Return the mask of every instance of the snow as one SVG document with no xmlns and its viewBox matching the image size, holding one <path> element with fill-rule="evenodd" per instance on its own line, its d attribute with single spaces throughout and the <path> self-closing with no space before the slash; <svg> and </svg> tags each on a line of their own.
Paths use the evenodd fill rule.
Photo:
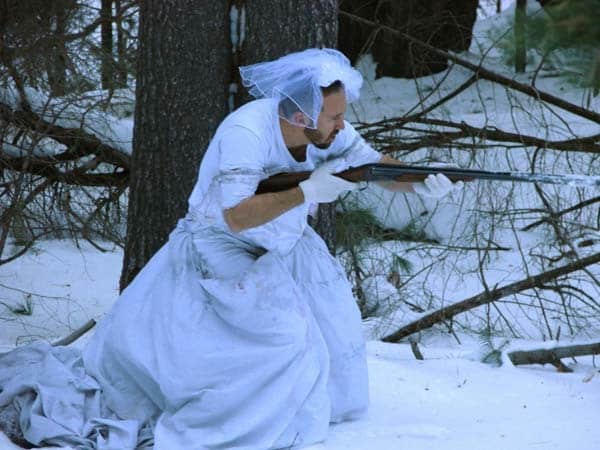
<svg viewBox="0 0 600 450">
<path fill-rule="evenodd" d="M 232 49 L 233 53 L 238 52 L 242 47 L 244 43 L 245 37 L 245 6 L 242 4 L 239 8 L 238 5 L 232 4 L 230 11 L 230 37 L 232 45 Z"/>
<path fill-rule="evenodd" d="M 79 249 L 73 242 L 66 240 L 50 240 L 37 243 L 32 251 L 8 264 L 0 265 L 0 352 L 37 339 L 45 339 L 51 342 L 67 335 L 91 319 L 99 320 L 118 296 L 118 280 L 122 259 L 122 252 L 114 249 L 114 244 L 104 244 L 110 251 L 101 253 L 85 241 L 79 241 Z M 10 313 L 10 309 L 26 306 L 30 305 L 31 315 Z"/>
<path fill-rule="evenodd" d="M 561 374 L 535 368 L 517 369 L 510 367 L 493 368 L 477 362 L 467 361 L 449 353 L 435 358 L 429 358 L 425 347 L 425 361 L 416 361 L 407 346 L 370 342 L 369 347 L 372 404 L 367 418 L 354 423 L 335 425 L 327 442 L 309 448 L 316 450 L 362 449 L 366 448 L 423 450 L 428 449 L 460 450 L 485 448 L 490 449 L 581 449 L 592 450 L 600 447 L 600 432 L 597 425 L 600 417 L 600 380 L 597 375 L 586 383 L 584 373 Z"/>
<path fill-rule="evenodd" d="M 363 450 L 367 448 L 425 450 L 435 449 L 454 450 L 485 448 L 489 450 L 521 449 L 596 450 L 600 447 L 600 370 L 591 357 L 578 358 L 578 365 L 566 361 L 574 373 L 559 373 L 551 366 L 513 366 L 505 364 L 498 368 L 481 362 L 481 342 L 461 334 L 461 346 L 442 333 L 428 336 L 420 345 L 425 360 L 416 360 L 407 344 L 388 344 L 372 340 L 368 344 L 371 405 L 367 416 L 359 421 L 332 425 L 327 442 L 308 447 L 313 450 Z M 35 252 L 0 267 L 0 299 L 13 305 L 21 301 L 25 292 L 41 293 L 45 296 L 33 296 L 33 314 L 29 316 L 7 315 L 15 320 L 1 324 L 0 351 L 5 351 L 32 338 L 45 338 L 52 341 L 67 334 L 91 318 L 99 320 L 117 297 L 117 281 L 120 274 L 122 251 L 114 248 L 102 254 L 82 241 L 78 249 L 71 241 L 40 241 Z M 512 344 L 511 349 L 547 348 L 557 344 L 520 340 Z M 0 433 L 0 449 L 19 450 Z M 82 346 L 86 340 L 85 336 L 73 345 Z M 364 333 L 370 329 L 367 321 Z"/>
<path fill-rule="evenodd" d="M 521 211 L 540 206 L 540 199 L 529 184 L 474 182 L 440 201 L 386 192 L 372 185 L 351 200 L 359 206 L 370 209 L 383 226 L 402 230 L 411 224 L 423 230 L 430 242 L 366 242 L 360 254 L 367 305 L 376 315 L 363 322 L 367 343 L 372 403 L 368 415 L 359 421 L 332 426 L 327 442 L 310 447 L 314 450 L 347 450 L 382 449 L 593 450 L 600 449 L 600 370 L 597 357 L 580 357 L 564 361 L 574 372 L 558 373 L 554 367 L 534 365 L 513 367 L 506 357 L 508 351 L 598 342 L 600 335 L 600 313 L 589 306 L 573 304 L 580 322 L 571 333 L 559 319 L 549 318 L 554 336 L 549 337 L 535 298 L 517 295 L 497 302 L 516 336 L 491 336 L 488 343 L 479 335 L 490 319 L 499 320 L 493 309 L 480 308 L 458 316 L 451 335 L 443 326 L 415 335 L 425 360 L 416 360 L 408 344 L 385 344 L 380 338 L 433 311 L 483 292 L 480 265 L 485 260 L 484 280 L 491 290 L 549 269 L 538 264 L 538 254 L 553 256 L 558 249 L 547 241 L 550 234 L 542 228 L 522 232 L 518 229 L 542 217 L 532 213 L 494 221 L 477 209 Z M 100 252 L 85 241 L 41 240 L 26 255 L 0 267 L 0 353 L 39 338 L 54 342 L 91 319 L 101 320 L 117 297 L 123 252 L 109 243 L 101 243 L 108 251 Z M 523 94 L 511 92 L 482 79 L 429 117 L 465 122 L 474 126 L 489 126 L 547 139 L 566 139 L 598 133 L 598 125 L 554 107 L 553 113 Z M 363 123 L 418 112 L 420 99 L 434 93 L 423 102 L 430 105 L 470 78 L 471 72 L 455 65 L 449 72 L 415 80 L 374 79 L 374 66 L 367 56 L 358 64 L 366 77 L 361 100 L 349 108 L 349 120 Z M 116 92 L 107 111 L 88 113 L 84 124 L 74 118 L 106 92 L 90 92 L 89 103 L 51 103 L 39 92 L 27 90 L 28 99 L 36 110 L 61 110 L 60 126 L 82 127 L 127 154 L 131 154 L 132 116 L 132 91 Z M 532 150 L 497 146 L 473 155 L 453 149 L 423 150 L 402 155 L 408 162 L 429 159 L 453 162 L 461 166 L 495 171 L 528 172 L 532 169 Z M 503 14 L 494 14 L 495 1 L 486 1 L 480 13 L 471 50 L 459 56 L 477 63 L 485 52 L 484 66 L 525 83 L 532 82 L 532 64 L 528 73 L 514 75 L 498 50 L 488 52 L 489 46 L 512 21 L 514 2 L 503 1 Z M 578 174 L 600 176 L 600 167 L 590 155 L 565 156 L 562 152 L 547 151 L 535 165 L 536 172 Z M 589 92 L 542 71 L 536 81 L 537 87 L 579 105 L 585 104 Z M 579 257 L 599 252 L 598 205 L 574 220 L 589 224 L 589 231 L 571 241 Z M 542 188 L 557 211 L 598 194 L 593 186 L 581 189 L 559 186 Z M 244 11 L 231 8 L 231 32 L 234 48 L 244 40 Z M 398 255 L 410 263 L 411 270 L 397 273 L 401 289 L 389 280 L 390 268 Z M 600 288 L 588 279 L 573 276 L 570 280 L 594 299 L 600 298 Z M 15 109 L 19 107 L 14 91 L 9 87 L 0 89 L 0 101 Z M 501 350 L 500 366 L 481 362 L 491 347 Z M 562 299 L 549 291 L 545 295 L 549 313 Z M 0 433 L 0 449 L 19 449 Z M 504 248 L 482 252 L 480 248 L 489 244 L 482 235 Z M 22 149 L 5 145 L 3 150 L 13 157 L 22 154 Z M 461 246 L 471 249 L 449 255 L 447 249 Z M 600 96 L 590 100 L 592 108 L 600 111 Z M 59 145 L 45 145 L 46 152 L 61 152 Z M 73 345 L 83 346 L 93 330 Z M 528 2 L 531 14 L 537 10 L 537 2 Z M 599 265 L 587 269 L 598 278 Z M 406 131 L 403 140 L 415 137 Z M 4 256 L 16 250 L 9 247 Z M 15 313 L 19 309 L 32 314 Z"/>
</svg>

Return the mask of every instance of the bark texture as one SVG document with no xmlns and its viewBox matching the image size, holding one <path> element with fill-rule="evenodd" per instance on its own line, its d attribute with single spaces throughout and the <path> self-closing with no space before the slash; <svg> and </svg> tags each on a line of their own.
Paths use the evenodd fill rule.
<svg viewBox="0 0 600 450">
<path fill-rule="evenodd" d="M 139 48 L 137 75 L 135 120 L 130 182 L 130 194 L 126 245 L 120 286 L 124 289 L 151 257 L 166 241 L 177 220 L 186 214 L 187 199 L 195 182 L 200 161 L 214 131 L 227 112 L 227 75 L 230 65 L 228 4 L 224 1 L 198 2 L 191 0 L 148 0 L 140 3 Z"/>
<path fill-rule="evenodd" d="M 333 0 L 251 0 L 241 1 L 235 0 L 234 5 L 245 10 L 245 38 L 239 50 L 239 65 L 245 65 L 274 59 L 289 53 L 313 47 L 336 47 L 338 26 L 337 17 L 337 2 Z M 332 252 L 335 247 L 335 210 L 333 205 L 322 205 L 312 225 L 323 238 Z M 236 101 L 238 105 L 249 100 L 246 92 L 241 89 Z M 233 72 L 237 75 L 237 66 Z"/>
<path fill-rule="evenodd" d="M 238 66 L 246 65 L 274 59 L 289 53 L 312 47 L 336 47 L 338 26 L 337 19 L 337 6 L 335 0 L 234 0 L 234 5 L 240 10 L 244 10 L 245 18 L 244 39 L 239 49 Z M 245 103 L 250 99 L 242 88 L 236 106 Z M 235 81 L 239 82 L 238 68 L 234 66 Z"/>
<path fill-rule="evenodd" d="M 100 16 L 102 21 L 101 26 L 101 80 L 103 89 L 114 89 L 114 73 L 113 50 L 113 33 L 112 28 L 113 24 L 112 17 L 112 12 L 113 0 L 101 0 Z"/>
<path fill-rule="evenodd" d="M 518 73 L 524 73 L 526 68 L 526 25 L 525 21 L 526 17 L 526 12 L 527 0 L 517 0 L 516 5 L 514 21 L 515 52 L 515 71 Z"/>
</svg>

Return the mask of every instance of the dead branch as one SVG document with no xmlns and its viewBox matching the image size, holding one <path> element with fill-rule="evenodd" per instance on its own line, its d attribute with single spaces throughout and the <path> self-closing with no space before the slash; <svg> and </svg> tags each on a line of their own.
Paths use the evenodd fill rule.
<svg viewBox="0 0 600 450">
<path fill-rule="evenodd" d="M 71 334 L 52 343 L 52 346 L 63 346 L 68 345 L 78 339 L 84 334 L 96 325 L 96 320 L 91 319 L 78 329 L 73 331 Z"/>
<path fill-rule="evenodd" d="M 474 127 L 464 122 L 458 123 L 444 120 L 423 118 L 415 120 L 416 123 L 457 128 L 464 132 L 468 137 L 499 142 L 503 142 L 518 143 L 524 146 L 536 147 L 550 149 L 594 153 L 600 153 L 600 134 L 580 138 L 576 138 L 558 141 L 550 141 L 531 136 L 504 131 L 496 127 Z"/>
<path fill-rule="evenodd" d="M 409 122 L 419 117 L 421 117 L 439 107 L 454 98 L 474 84 L 478 80 L 474 74 L 462 84 L 445 96 L 422 110 L 414 114 L 404 116 L 403 119 L 405 122 Z"/>
<path fill-rule="evenodd" d="M 600 202 L 600 197 L 595 197 L 578 203 L 577 204 L 563 210 L 554 213 L 547 217 L 538 220 L 522 228 L 521 231 L 528 231 L 544 223 L 556 220 L 560 217 L 568 213 L 578 210 L 595 203 Z"/>
<path fill-rule="evenodd" d="M 539 349 L 524 351 L 512 351 L 506 354 L 514 365 L 535 364 L 555 364 L 563 358 L 590 355 L 595 355 L 600 354 L 600 342 L 580 345 L 560 346 L 550 349 Z"/>
<path fill-rule="evenodd" d="M 495 127 L 476 127 L 463 122 L 454 122 L 446 120 L 411 116 L 412 117 L 388 119 L 370 124 L 364 124 L 356 127 L 365 139 L 369 139 L 396 129 L 401 129 L 408 122 L 456 129 L 460 131 L 446 131 L 412 130 L 428 134 L 418 139 L 407 142 L 406 135 L 397 144 L 391 137 L 386 137 L 385 143 L 394 142 L 381 150 L 385 151 L 414 150 L 421 148 L 436 146 L 446 146 L 462 139 L 473 139 L 517 144 L 523 146 L 587 153 L 600 154 L 600 134 L 577 138 L 553 141 L 527 135 L 505 131 Z"/>
<path fill-rule="evenodd" d="M 424 360 L 424 358 L 418 346 L 418 343 L 414 340 L 410 340 L 410 344 L 413 354 L 417 360 Z"/>
<path fill-rule="evenodd" d="M 49 122 L 43 119 L 37 114 L 30 110 L 18 111 L 14 111 L 7 105 L 0 103 L 0 119 L 15 126 L 37 132 L 52 139 L 61 144 L 67 146 L 67 151 L 62 154 L 51 157 L 53 161 L 60 160 L 71 160 L 88 155 L 94 155 L 104 162 L 128 169 L 130 166 L 130 156 L 117 149 L 106 144 L 95 136 L 86 132 L 79 128 L 66 128 Z M 19 164 L 16 160 L 14 164 Z"/>
<path fill-rule="evenodd" d="M 347 17 L 352 20 L 388 31 L 418 46 L 425 48 L 429 51 L 450 60 L 459 65 L 469 69 L 475 73 L 478 78 L 497 83 L 553 105 L 571 113 L 585 118 L 596 123 L 600 123 L 600 114 L 590 110 L 581 107 L 529 85 L 522 83 L 499 74 L 487 69 L 482 66 L 483 61 L 478 64 L 473 63 L 448 52 L 439 49 L 410 35 L 385 25 L 340 10 L 339 14 Z"/>
<path fill-rule="evenodd" d="M 103 142 L 95 136 L 79 128 L 68 128 L 60 126 L 43 119 L 28 107 L 21 111 L 14 111 L 7 105 L 0 103 L 0 120 L 19 128 L 34 132 L 49 138 L 67 147 L 65 151 L 56 155 L 39 157 L 31 155 L 9 158 L 0 154 L 0 170 L 5 169 L 41 176 L 53 182 L 59 182 L 69 185 L 92 186 L 122 186 L 128 183 L 130 156 L 117 149 Z M 76 162 L 80 157 L 95 156 L 92 160 L 83 163 L 69 170 L 62 167 L 57 167 L 59 163 Z M 113 172 L 99 173 L 93 171 L 101 162 L 114 166 Z"/>
<path fill-rule="evenodd" d="M 22 162 L 22 158 L 0 158 L 0 170 L 7 169 L 27 173 L 44 177 L 52 181 L 57 181 L 68 185 L 91 186 L 119 187 L 128 183 L 129 171 L 127 170 L 111 173 L 88 173 L 89 167 L 77 168 L 73 170 L 66 172 L 60 170 L 52 164 L 44 161 L 42 162 L 32 159 L 25 166 Z"/>
<path fill-rule="evenodd" d="M 541 287 L 550 281 L 562 276 L 582 269 L 590 265 L 600 262 L 600 252 L 587 257 L 582 258 L 564 266 L 548 271 L 502 287 L 486 291 L 467 299 L 438 310 L 404 326 L 395 332 L 381 339 L 386 342 L 397 342 L 406 337 L 414 333 L 431 327 L 434 325 L 452 318 L 457 315 L 482 305 L 491 303 L 504 297 L 518 293 L 522 291 L 537 287 Z"/>
</svg>

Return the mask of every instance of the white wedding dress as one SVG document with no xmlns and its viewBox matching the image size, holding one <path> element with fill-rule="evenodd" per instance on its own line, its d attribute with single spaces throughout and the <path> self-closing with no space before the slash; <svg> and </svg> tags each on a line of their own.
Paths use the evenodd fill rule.
<svg viewBox="0 0 600 450">
<path fill-rule="evenodd" d="M 205 155 L 198 182 L 190 198 L 190 210 L 173 231 L 169 239 L 121 295 L 82 353 L 67 347 L 53 348 L 40 342 L 0 356 L 0 408 L 10 406 L 20 411 L 20 425 L 26 439 L 34 443 L 66 445 L 82 449 L 121 449 L 153 447 L 157 450 L 220 449 L 261 450 L 302 446 L 325 439 L 329 423 L 358 418 L 368 406 L 367 366 L 359 312 L 343 269 L 329 253 L 322 239 L 305 223 L 310 205 L 300 205 L 266 224 L 237 234 L 229 232 L 222 218 L 222 210 L 253 194 L 259 180 L 280 171 L 310 170 L 327 160 L 339 165 L 338 170 L 378 160 L 379 154 L 365 144 L 348 124 L 328 151 L 309 147 L 306 161 L 296 162 L 282 145 L 277 117 L 272 101 L 259 100 L 242 107 L 223 122 Z"/>
</svg>

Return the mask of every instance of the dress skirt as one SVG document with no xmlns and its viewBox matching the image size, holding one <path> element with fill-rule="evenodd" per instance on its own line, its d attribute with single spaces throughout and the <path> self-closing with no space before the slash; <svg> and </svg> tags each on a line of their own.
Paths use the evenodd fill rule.
<svg viewBox="0 0 600 450">
<path fill-rule="evenodd" d="M 329 423 L 355 419 L 365 412 L 368 402 L 368 383 L 365 351 L 360 315 L 342 267 L 311 228 L 306 229 L 288 254 L 261 249 L 233 234 L 183 218 L 166 243 L 124 291 L 81 353 L 66 347 L 53 348 L 37 343 L 0 356 L 0 406 L 18 405 L 23 436 L 34 443 L 69 445 L 79 448 L 134 448 L 146 445 L 157 450 L 221 449 L 262 450 L 303 446 L 326 439 Z M 54 408 L 40 408 L 41 399 Z M 64 405 L 56 407 L 62 397 Z"/>
</svg>

